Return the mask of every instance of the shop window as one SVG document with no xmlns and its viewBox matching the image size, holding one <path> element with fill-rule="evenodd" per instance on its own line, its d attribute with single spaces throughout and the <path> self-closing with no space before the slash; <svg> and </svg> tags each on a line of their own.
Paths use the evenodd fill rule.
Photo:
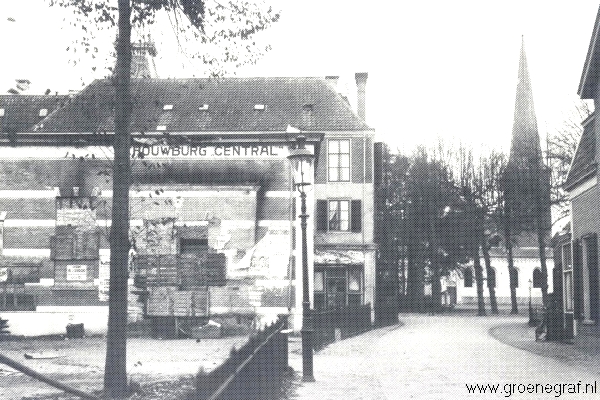
<svg viewBox="0 0 600 400">
<path fill-rule="evenodd" d="M 533 271 L 532 282 L 533 280 L 532 284 L 533 288 L 540 288 L 542 287 L 543 279 L 542 273 L 540 269 L 539 268 L 535 268 Z"/>
<path fill-rule="evenodd" d="M 495 288 L 496 286 L 496 271 L 494 268 L 490 268 L 488 272 L 488 287 L 492 287 Z"/>
<path fill-rule="evenodd" d="M 350 182 L 350 139 L 330 139 L 328 142 L 328 180 L 334 182 Z"/>
<path fill-rule="evenodd" d="M 350 232 L 362 232 L 362 204 L 361 200 L 335 200 L 317 200 L 316 221 L 316 225 L 317 231 Z"/>
<path fill-rule="evenodd" d="M 510 278 L 510 283 L 511 287 L 519 288 L 519 273 L 518 269 L 513 267 L 513 268 L 510 269 L 510 274 L 509 272 Z"/>
<path fill-rule="evenodd" d="M 473 287 L 473 272 L 471 268 L 465 268 L 464 272 L 463 273 L 464 287 Z"/>
<path fill-rule="evenodd" d="M 180 239 L 180 254 L 193 254 L 204 253 L 208 251 L 208 239 L 204 238 L 201 239 L 197 238 L 192 238 L 188 239 Z"/>
<path fill-rule="evenodd" d="M 331 267 L 316 270 L 314 274 L 314 305 L 315 309 L 321 309 L 342 307 L 349 306 L 360 306 L 363 302 L 364 287 L 363 280 L 363 270 L 359 267 Z"/>
</svg>

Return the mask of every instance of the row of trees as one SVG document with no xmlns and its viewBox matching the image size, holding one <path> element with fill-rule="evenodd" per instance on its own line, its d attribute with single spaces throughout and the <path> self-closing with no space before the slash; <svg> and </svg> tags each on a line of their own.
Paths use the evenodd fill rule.
<svg viewBox="0 0 600 400">
<path fill-rule="evenodd" d="M 503 154 L 492 152 L 486 156 L 475 157 L 473 151 L 463 146 L 453 149 L 440 142 L 434 149 L 418 148 L 412 156 L 390 154 L 388 149 L 384 150 L 382 183 L 378 197 L 386 200 L 380 203 L 378 239 L 381 246 L 380 261 L 394 271 L 390 275 L 401 274 L 400 294 L 405 300 L 404 304 L 408 309 L 421 310 L 425 307 L 424 285 L 431 284 L 432 294 L 431 301 L 434 308 L 441 308 L 441 277 L 446 276 L 452 271 L 460 270 L 460 266 L 472 260 L 476 279 L 480 315 L 485 313 L 483 298 L 483 271 L 479 255 L 483 251 L 486 268 L 491 268 L 488 250 L 496 234 L 502 214 L 502 195 L 500 189 L 500 180 L 507 161 Z M 494 290 L 491 286 L 492 311 L 497 312 Z"/>
<path fill-rule="evenodd" d="M 396 287 L 402 300 L 401 305 L 409 310 L 440 309 L 442 305 L 442 291 L 440 279 L 454 271 L 461 272 L 464 265 L 470 263 L 473 267 L 478 299 L 478 315 L 485 315 L 484 268 L 488 277 L 492 275 L 490 249 L 502 240 L 505 249 L 510 278 L 511 312 L 517 313 L 516 282 L 513 277 L 513 249 L 521 233 L 528 232 L 537 239 L 542 277 L 542 299 L 546 302 L 548 289 L 547 283 L 546 249 L 549 245 L 549 234 L 551 230 L 551 208 L 555 209 L 556 218 L 564 217 L 566 197 L 561 187 L 576 149 L 581 132 L 581 124 L 565 122 L 565 127 L 549 136 L 546 157 L 542 160 L 542 153 L 530 160 L 509 161 L 507 155 L 497 151 L 477 152 L 461 143 L 454 147 L 440 141 L 433 147 L 420 147 L 411 155 L 391 154 L 388 148 L 383 148 L 381 183 L 378 190 L 378 219 L 377 240 L 380 245 L 380 263 L 384 277 L 397 281 L 387 285 Z M 494 280 L 487 280 L 491 313 L 498 313 Z M 578 114 L 584 117 L 590 112 L 584 103 L 575 107 Z M 431 299 L 424 295 L 425 284 L 431 284 Z"/>
</svg>

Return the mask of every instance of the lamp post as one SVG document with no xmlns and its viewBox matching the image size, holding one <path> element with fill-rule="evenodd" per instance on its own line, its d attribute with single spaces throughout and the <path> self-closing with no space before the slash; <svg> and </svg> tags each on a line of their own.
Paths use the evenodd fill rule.
<svg viewBox="0 0 600 400">
<path fill-rule="evenodd" d="M 299 192 L 301 203 L 301 212 L 299 216 L 301 228 L 302 258 L 302 327 L 301 332 L 302 348 L 303 370 L 303 381 L 308 382 L 314 382 L 313 367 L 313 332 L 311 316 L 309 292 L 307 237 L 307 220 L 308 216 L 306 208 L 306 187 L 310 185 L 311 175 L 312 171 L 311 167 L 314 156 L 305 146 L 306 137 L 302 135 L 298 135 L 296 141 L 297 145 L 295 149 L 290 150 L 289 158 L 294 171 L 294 184 Z"/>
</svg>

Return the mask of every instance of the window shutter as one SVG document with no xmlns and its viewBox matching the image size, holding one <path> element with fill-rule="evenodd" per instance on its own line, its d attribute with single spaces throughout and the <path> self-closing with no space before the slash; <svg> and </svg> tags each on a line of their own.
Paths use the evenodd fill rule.
<svg viewBox="0 0 600 400">
<path fill-rule="evenodd" d="M 328 204 L 327 200 L 317 200 L 316 215 L 316 227 L 317 231 L 327 231 L 328 220 L 327 213 L 327 208 Z"/>
<path fill-rule="evenodd" d="M 574 307 L 574 319 L 583 319 L 583 280 L 582 267 L 583 269 L 582 260 L 582 248 L 580 239 L 573 241 L 573 261 L 574 281 L 573 285 Z"/>
<path fill-rule="evenodd" d="M 361 200 L 351 200 L 351 232 L 362 232 L 362 209 Z"/>
</svg>

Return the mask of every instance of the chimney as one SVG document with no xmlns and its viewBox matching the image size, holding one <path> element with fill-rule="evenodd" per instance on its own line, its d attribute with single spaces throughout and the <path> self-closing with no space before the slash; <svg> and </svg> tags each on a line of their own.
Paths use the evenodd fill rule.
<svg viewBox="0 0 600 400">
<path fill-rule="evenodd" d="M 355 79 L 357 87 L 357 112 L 358 116 L 364 120 L 366 119 L 366 103 L 365 105 L 366 99 L 366 84 L 369 73 L 363 72 L 361 73 L 355 73 Z"/>
<path fill-rule="evenodd" d="M 337 88 L 338 84 L 339 76 L 326 76 L 325 79 L 333 88 L 337 93 Z"/>
</svg>

